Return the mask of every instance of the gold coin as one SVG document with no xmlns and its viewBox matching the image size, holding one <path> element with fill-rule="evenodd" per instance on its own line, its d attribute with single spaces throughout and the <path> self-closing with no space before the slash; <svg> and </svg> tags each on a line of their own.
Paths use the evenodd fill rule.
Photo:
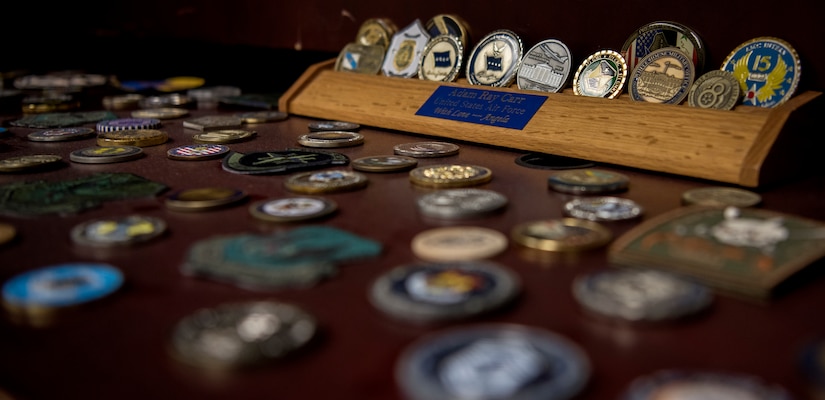
<svg viewBox="0 0 825 400">
<path fill-rule="evenodd" d="M 221 187 L 208 187 L 206 188 L 200 188 L 180 190 L 169 195 L 165 200 L 165 205 L 170 209 L 176 211 L 203 211 L 223 207 L 241 201 L 247 197 L 246 193 L 237 189 Z"/>
<path fill-rule="evenodd" d="M 0 172 L 17 172 L 49 166 L 59 162 L 63 159 L 59 156 L 46 154 L 47 155 L 32 155 L 13 157 L 1 160 L 0 161 Z"/>
<path fill-rule="evenodd" d="M 412 183 L 421 186 L 435 188 L 450 188 L 474 186 L 489 182 L 492 178 L 492 173 L 490 169 L 480 166 L 464 164 L 444 164 L 425 167 L 420 167 L 410 171 L 410 179 Z"/>
<path fill-rule="evenodd" d="M 397 32 L 397 28 L 393 22 L 386 18 L 373 18 L 365 21 L 360 27 L 356 37 L 356 42 L 361 45 L 370 46 L 376 45 L 382 47 L 386 51 L 394 34 Z"/>
<path fill-rule="evenodd" d="M 4 223 L 0 223 L 0 245 L 10 242 L 16 235 L 16 231 L 15 227 L 9 224 Z"/>
<path fill-rule="evenodd" d="M 200 143 L 211 143 L 224 144 L 241 142 L 252 138 L 256 135 L 256 131 L 229 129 L 224 130 L 217 130 L 193 135 L 193 141 Z"/>
<path fill-rule="evenodd" d="M 152 129 L 135 129 L 131 130 L 124 130 L 109 132 L 100 132 L 97 139 L 97 144 L 104 147 L 119 146 L 125 146 L 148 147 L 162 144 L 168 141 L 168 134 L 163 131 Z"/>
<path fill-rule="evenodd" d="M 511 233 L 512 240 L 526 247 L 539 250 L 565 252 L 586 250 L 606 245 L 612 238 L 612 233 L 604 226 L 596 222 L 572 218 L 533 221 L 520 224 L 514 227 Z"/>
<path fill-rule="evenodd" d="M 361 173 L 343 170 L 330 170 L 319 172 L 308 172 L 296 174 L 289 177 L 285 183 L 285 187 L 292 192 L 307 194 L 328 193 L 353 190 L 365 187 L 368 182 L 368 178 Z"/>
</svg>

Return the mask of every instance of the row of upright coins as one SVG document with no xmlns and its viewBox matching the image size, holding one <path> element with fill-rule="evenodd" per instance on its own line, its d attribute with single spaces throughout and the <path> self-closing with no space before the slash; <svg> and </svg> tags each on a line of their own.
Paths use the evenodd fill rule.
<svg viewBox="0 0 825 400">
<path fill-rule="evenodd" d="M 571 51 L 562 41 L 552 38 L 541 41 L 525 52 L 521 38 L 511 30 L 499 29 L 489 33 L 477 42 L 470 53 L 464 54 L 470 43 L 470 26 L 458 16 L 443 14 L 434 17 L 425 24 L 417 20 L 400 30 L 387 18 L 375 18 L 363 22 L 355 41 L 345 46 L 339 54 L 334 69 L 367 74 L 451 82 L 463 75 L 470 84 L 497 87 L 508 87 L 514 84 L 520 89 L 555 93 L 565 90 L 572 74 L 572 91 L 576 95 L 614 99 L 625 91 L 633 101 L 674 104 L 687 101 L 690 106 L 730 110 L 739 104 L 772 108 L 786 101 L 796 92 L 801 72 L 799 56 L 790 44 L 776 37 L 757 37 L 740 44 L 727 57 L 720 68 L 701 74 L 705 67 L 706 48 L 699 35 L 692 29 L 682 24 L 669 21 L 657 21 L 644 25 L 631 34 L 619 50 L 602 49 L 584 58 L 575 70 Z"/>
</svg>

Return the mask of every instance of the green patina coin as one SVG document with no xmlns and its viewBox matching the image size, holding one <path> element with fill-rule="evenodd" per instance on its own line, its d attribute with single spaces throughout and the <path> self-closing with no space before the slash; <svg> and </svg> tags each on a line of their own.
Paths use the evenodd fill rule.
<svg viewBox="0 0 825 400">
<path fill-rule="evenodd" d="M 166 189 L 165 185 L 128 173 L 102 173 L 72 180 L 50 181 L 16 182 L 0 186 L 0 213 L 12 215 L 32 216 L 54 214 L 64 215 L 77 213 L 87 209 L 96 207 L 107 201 L 154 196 Z"/>
</svg>

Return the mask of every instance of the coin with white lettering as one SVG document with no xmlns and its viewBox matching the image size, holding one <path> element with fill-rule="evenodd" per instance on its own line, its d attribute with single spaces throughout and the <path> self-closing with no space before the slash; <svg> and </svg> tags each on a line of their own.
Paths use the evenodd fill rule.
<svg viewBox="0 0 825 400">
<path fill-rule="evenodd" d="M 642 58 L 651 52 L 662 48 L 673 47 L 680 49 L 693 63 L 697 71 L 703 71 L 706 57 L 706 50 L 700 37 L 694 30 L 682 24 L 670 21 L 656 21 L 644 25 L 631 34 L 622 46 L 621 52 L 628 65 L 630 71 L 634 70 Z"/>
<path fill-rule="evenodd" d="M 470 54 L 467 65 L 466 76 L 471 85 L 483 85 L 497 87 L 507 87 L 512 83 L 519 69 L 523 53 L 523 47 L 522 42 L 518 35 L 510 30 L 503 29 L 491 32 L 478 43 Z"/>
<path fill-rule="evenodd" d="M 464 51 L 464 46 L 457 38 L 451 35 L 441 35 L 433 38 L 428 42 L 422 53 L 420 66 L 418 76 L 421 79 L 433 81 L 452 82 L 456 80 L 461 70 Z"/>
<path fill-rule="evenodd" d="M 758 37 L 741 44 L 729 54 L 723 63 L 721 69 L 732 73 L 738 82 L 743 93 L 743 103 L 750 106 L 771 107 L 784 103 L 794 95 L 800 81 L 801 73 L 800 58 L 795 49 L 787 42 L 781 39 L 773 37 Z"/>
<path fill-rule="evenodd" d="M 622 55 L 617 52 L 610 50 L 601 50 L 587 57 L 580 65 L 574 76 L 573 85 L 573 91 L 575 95 L 579 95 L 593 97 L 600 97 L 612 99 L 617 97 L 621 93 L 628 75 L 628 66 Z"/>
<path fill-rule="evenodd" d="M 651 52 L 641 59 L 632 74 L 628 84 L 628 92 L 632 100 L 668 104 L 679 104 L 686 98 L 695 78 L 695 67 L 687 55 L 677 48 L 662 48 Z"/>
<path fill-rule="evenodd" d="M 533 90 L 553 93 L 562 91 L 567 82 L 572 66 L 571 53 L 567 46 L 562 42 L 556 39 L 548 39 L 534 45 L 523 57 L 517 76 L 517 83 L 520 90 Z"/>
<path fill-rule="evenodd" d="M 730 72 L 721 70 L 714 70 L 706 73 L 695 80 L 688 94 L 688 104 L 694 107 L 714 109 L 729 110 L 733 109 L 739 101 L 741 97 L 740 85 Z"/>
</svg>

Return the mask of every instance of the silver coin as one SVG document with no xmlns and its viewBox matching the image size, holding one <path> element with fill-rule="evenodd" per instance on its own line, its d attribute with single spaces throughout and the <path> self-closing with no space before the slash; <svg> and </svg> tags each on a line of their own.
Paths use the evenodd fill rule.
<svg viewBox="0 0 825 400">
<path fill-rule="evenodd" d="M 182 107 L 187 106 L 193 103 L 193 99 L 186 95 L 175 93 L 172 94 L 146 97 L 140 100 L 139 103 L 140 107 L 146 109 L 170 107 Z"/>
<path fill-rule="evenodd" d="M 182 319 L 176 324 L 171 339 L 171 349 L 174 357 L 188 364 L 208 369 L 231 369 L 251 366 L 282 358 L 307 345 L 315 335 L 317 330 L 317 323 L 314 317 L 297 306 L 273 301 L 258 301 L 243 303 L 226 303 L 213 308 L 202 309 Z"/>
<path fill-rule="evenodd" d="M 632 74 L 628 84 L 628 93 L 633 100 L 668 104 L 679 104 L 686 98 L 695 78 L 695 67 L 687 55 L 677 48 L 670 47 L 652 51 L 641 59 Z"/>
<path fill-rule="evenodd" d="M 210 115 L 196 118 L 189 120 L 183 121 L 183 127 L 185 128 L 203 131 L 214 129 L 220 129 L 235 128 L 239 127 L 243 124 L 243 120 L 239 117 L 235 116 L 221 115 Z"/>
<path fill-rule="evenodd" d="M 632 200 L 615 197 L 601 196 L 597 197 L 578 198 L 571 200 L 564 204 L 563 209 L 567 215 L 576 218 L 594 221 L 614 221 L 632 219 L 641 216 L 644 209 Z"/>
<path fill-rule="evenodd" d="M 290 116 L 287 113 L 279 111 L 254 111 L 252 112 L 247 112 L 235 114 L 235 116 L 241 118 L 244 123 L 258 123 L 275 122 L 285 120 Z"/>
<path fill-rule="evenodd" d="M 321 217 L 329 214 L 333 212 L 337 209 L 337 204 L 333 201 L 328 199 L 317 197 L 307 197 L 292 197 L 259 201 L 251 205 L 249 209 L 250 213 L 256 218 L 267 221 L 282 222 L 302 221 Z"/>
<path fill-rule="evenodd" d="M 360 129 L 360 125 L 356 123 L 349 122 L 343 121 L 313 121 L 308 124 L 308 128 L 311 132 L 332 131 L 356 131 Z"/>
<path fill-rule="evenodd" d="M 325 131 L 323 132 L 315 132 L 305 135 L 300 136 L 297 141 L 303 146 L 321 148 L 334 148 L 356 146 L 364 143 L 364 136 L 356 132 L 344 131 Z"/>
<path fill-rule="evenodd" d="M 578 302 L 587 309 L 601 315 L 632 321 L 657 321 L 677 319 L 704 309 L 712 303 L 713 291 L 705 286 L 662 271 L 636 269 L 608 269 L 580 276 L 573 283 L 573 293 Z"/>
<path fill-rule="evenodd" d="M 729 206 L 738 207 L 750 207 L 758 205 L 762 201 L 762 197 L 757 193 L 738 188 L 722 187 L 704 187 L 685 191 L 682 195 L 682 200 L 685 205 L 698 205 L 720 207 L 725 207 Z"/>
<path fill-rule="evenodd" d="M 375 307 L 393 317 L 412 322 L 430 322 L 462 319 L 488 312 L 500 307 L 513 299 L 520 292 L 520 281 L 517 275 L 508 269 L 491 262 L 482 261 L 458 262 L 419 263 L 404 265 L 395 268 L 377 278 L 370 289 L 370 300 Z"/>
<path fill-rule="evenodd" d="M 570 49 L 562 42 L 555 39 L 549 39 L 538 43 L 527 52 L 522 59 L 517 76 L 517 83 L 520 90 L 533 90 L 547 92 L 560 92 L 566 84 L 572 67 Z"/>
<path fill-rule="evenodd" d="M 439 190 L 422 196 L 417 199 L 417 205 L 420 212 L 424 215 L 430 217 L 448 219 L 462 219 L 473 218 L 487 215 L 503 208 L 508 202 L 507 197 L 495 191 L 479 189 L 449 189 L 447 190 Z"/>
<path fill-rule="evenodd" d="M 405 143 L 394 146 L 394 154 L 418 158 L 427 158 L 444 157 L 458 154 L 459 150 L 459 146 L 446 142 L 414 142 L 412 143 Z"/>
<path fill-rule="evenodd" d="M 466 77 L 471 85 L 482 85 L 498 87 L 506 87 L 510 85 L 519 69 L 523 53 L 523 47 L 521 39 L 512 31 L 504 29 L 491 32 L 478 43 L 470 55 L 467 64 Z"/>
<path fill-rule="evenodd" d="M 688 104 L 693 107 L 719 109 L 724 110 L 731 110 L 738 104 L 741 94 L 740 84 L 730 72 L 722 70 L 714 70 L 706 73 L 698 78 L 691 87 L 688 96 Z"/>
<path fill-rule="evenodd" d="M 82 127 L 70 127 L 68 128 L 55 128 L 31 133 L 27 136 L 28 140 L 45 142 L 64 141 L 80 139 L 91 137 L 95 135 L 95 130 L 90 128 Z"/>
<path fill-rule="evenodd" d="M 428 42 L 422 53 L 421 62 L 418 75 L 420 79 L 433 81 L 452 82 L 456 80 L 461 71 L 464 51 L 464 47 L 459 39 L 451 35 L 441 35 L 435 37 Z"/>
</svg>

